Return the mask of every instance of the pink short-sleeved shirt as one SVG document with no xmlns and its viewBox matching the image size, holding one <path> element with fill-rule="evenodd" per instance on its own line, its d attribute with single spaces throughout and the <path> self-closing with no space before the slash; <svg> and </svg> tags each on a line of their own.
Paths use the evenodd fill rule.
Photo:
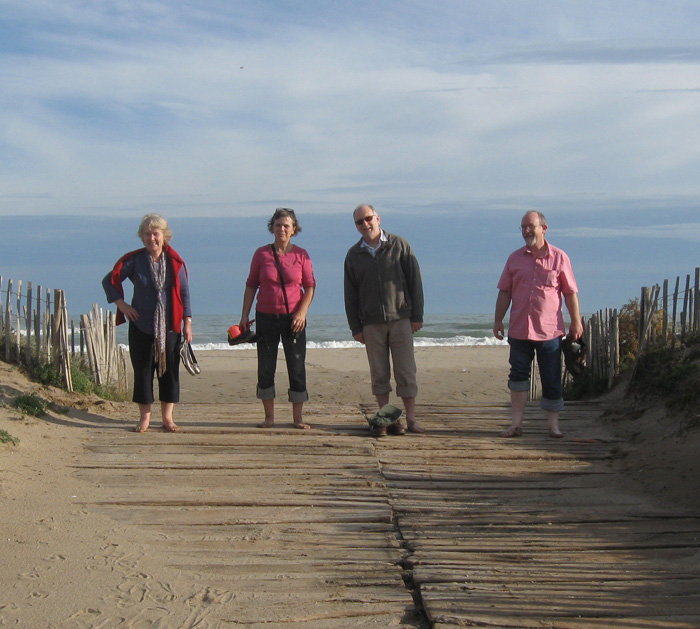
<svg viewBox="0 0 700 629">
<path fill-rule="evenodd" d="M 576 293 L 578 290 L 569 258 L 562 250 L 547 243 L 547 253 L 542 257 L 535 257 L 527 246 L 521 248 L 510 255 L 498 283 L 498 289 L 511 292 L 511 308 L 508 335 L 513 338 L 523 340 L 544 341 L 559 337 L 566 333 L 562 310 L 562 295 Z"/>
<path fill-rule="evenodd" d="M 274 256 L 268 244 L 256 250 L 252 259 L 249 275 L 246 282 L 246 286 L 258 289 L 256 309 L 261 312 L 269 314 L 286 314 L 286 309 L 277 267 Z M 302 289 L 315 288 L 315 280 L 311 260 L 306 250 L 295 245 L 289 253 L 279 256 L 280 262 L 284 276 L 285 288 L 289 305 L 289 312 L 294 313 L 297 309 L 302 298 Z"/>
</svg>

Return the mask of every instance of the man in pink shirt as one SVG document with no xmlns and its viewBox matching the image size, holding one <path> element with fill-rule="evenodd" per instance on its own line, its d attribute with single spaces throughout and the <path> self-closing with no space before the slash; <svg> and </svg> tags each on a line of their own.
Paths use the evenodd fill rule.
<svg viewBox="0 0 700 629">
<path fill-rule="evenodd" d="M 547 221 L 541 212 L 531 211 L 522 216 L 521 229 L 526 245 L 510 255 L 498 283 L 499 291 L 495 308 L 494 335 L 500 339 L 504 338 L 504 318 L 510 306 L 511 310 L 508 334 L 511 367 L 508 385 L 511 393 L 512 420 L 509 428 L 502 433 L 502 437 L 517 437 L 522 435 L 523 414 L 530 385 L 531 365 L 536 352 L 543 390 L 540 407 L 546 411 L 550 436 L 557 439 L 563 436 L 559 428 L 559 414 L 563 407 L 561 375 L 561 339 L 566 333 L 562 310 L 562 296 L 570 316 L 569 337 L 575 340 L 581 338 L 583 331 L 577 294 L 578 290 L 569 258 L 564 252 L 546 241 Z"/>
</svg>

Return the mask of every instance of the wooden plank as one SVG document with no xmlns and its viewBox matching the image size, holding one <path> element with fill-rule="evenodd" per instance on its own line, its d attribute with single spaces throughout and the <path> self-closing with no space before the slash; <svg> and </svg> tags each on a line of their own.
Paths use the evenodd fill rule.
<svg viewBox="0 0 700 629">
<path fill-rule="evenodd" d="M 683 512 L 656 504 L 631 489 L 617 488 L 616 444 L 594 421 L 602 407 L 586 403 L 568 405 L 562 423 L 566 439 L 550 440 L 535 404 L 526 409 L 526 434 L 519 440 L 499 439 L 499 428 L 509 421 L 509 408 L 504 405 L 455 406 L 419 405 L 420 418 L 428 434 L 370 440 L 360 407 L 317 411 L 325 420 L 304 433 L 281 427 L 264 431 L 254 427 L 260 411 L 258 404 L 179 404 L 178 421 L 184 431 L 176 436 L 154 430 L 141 436 L 124 429 L 126 421 L 91 424 L 91 438 L 74 472 L 100 488 L 99 495 L 78 503 L 135 530 L 158 562 L 179 570 L 186 582 L 204 579 L 225 600 L 235 600 L 237 623 L 271 627 L 281 619 L 309 628 L 380 626 L 427 627 L 567 627 L 571 629 L 700 627 L 700 514 Z M 213 625 L 229 621 L 223 607 L 208 608 Z M 262 609 L 257 594 L 264 590 L 272 602 Z"/>
</svg>

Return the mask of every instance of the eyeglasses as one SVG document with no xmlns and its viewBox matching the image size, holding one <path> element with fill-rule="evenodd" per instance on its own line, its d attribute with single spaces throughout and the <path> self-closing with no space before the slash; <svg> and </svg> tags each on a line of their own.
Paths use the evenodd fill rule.
<svg viewBox="0 0 700 629">
<path fill-rule="evenodd" d="M 533 230 L 533 231 L 539 227 L 541 227 L 541 225 L 521 225 L 519 228 L 520 231 L 526 231 Z"/>
<path fill-rule="evenodd" d="M 375 214 L 374 214 L 355 220 L 355 224 L 358 226 L 363 224 L 363 222 L 370 223 L 372 222 L 372 219 L 377 215 Z"/>
</svg>

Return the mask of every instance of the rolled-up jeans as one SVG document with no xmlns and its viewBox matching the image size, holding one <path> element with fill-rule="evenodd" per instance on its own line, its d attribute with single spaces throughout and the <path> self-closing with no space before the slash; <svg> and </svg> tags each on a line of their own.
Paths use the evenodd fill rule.
<svg viewBox="0 0 700 629">
<path fill-rule="evenodd" d="M 305 402 L 309 399 L 306 384 L 305 358 L 306 352 L 306 328 L 294 336 L 290 329 L 291 316 L 284 314 L 280 315 L 264 313 L 256 310 L 256 333 L 259 338 L 257 342 L 258 370 L 258 379 L 256 395 L 261 400 L 273 399 L 276 395 L 275 382 L 275 373 L 277 364 L 278 348 L 281 339 L 285 356 L 289 381 L 288 400 L 293 403 Z"/>
<path fill-rule="evenodd" d="M 511 367 L 508 384 L 509 389 L 513 391 L 529 391 L 530 387 L 531 368 L 533 359 L 536 353 L 542 387 L 542 397 L 539 406 L 544 410 L 557 412 L 563 410 L 561 359 L 561 337 L 545 341 L 533 341 L 517 339 L 508 336 L 508 342 L 510 346 L 510 363 Z"/>
</svg>

